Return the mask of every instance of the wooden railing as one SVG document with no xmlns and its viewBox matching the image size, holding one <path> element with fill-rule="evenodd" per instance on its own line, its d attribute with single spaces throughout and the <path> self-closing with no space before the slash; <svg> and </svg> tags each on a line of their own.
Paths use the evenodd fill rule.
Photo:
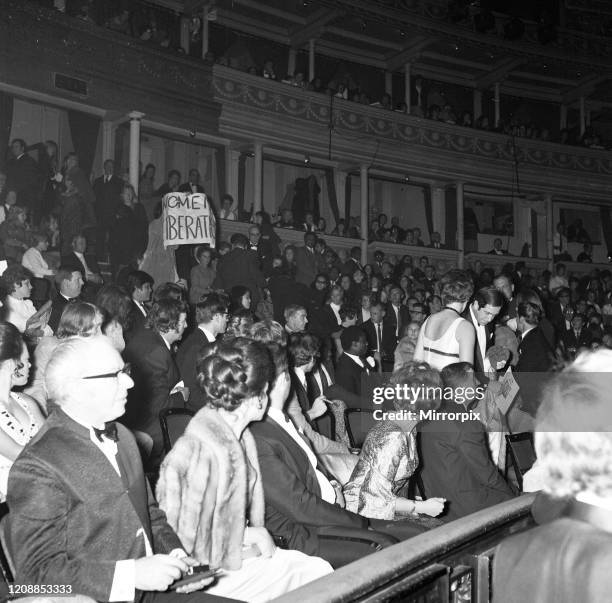
<svg viewBox="0 0 612 603">
<path fill-rule="evenodd" d="M 526 530 L 534 525 L 530 510 L 535 495 L 529 494 L 481 511 L 398 544 L 348 565 L 325 577 L 276 599 L 276 603 L 310 603 L 377 602 L 390 600 L 410 602 L 428 602 L 445 603 L 459 600 L 486 603 L 491 600 L 491 581 L 492 559 L 496 545 L 509 535 Z M 453 598 L 459 593 L 465 594 L 465 598 Z"/>
</svg>

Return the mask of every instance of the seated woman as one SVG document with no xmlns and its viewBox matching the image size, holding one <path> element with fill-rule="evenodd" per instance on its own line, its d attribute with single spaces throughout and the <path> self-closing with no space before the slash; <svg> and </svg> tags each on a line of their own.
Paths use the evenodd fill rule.
<svg viewBox="0 0 612 603">
<path fill-rule="evenodd" d="M 47 365 L 51 358 L 55 349 L 61 340 L 75 336 L 87 337 L 99 334 L 103 320 L 103 315 L 97 307 L 87 302 L 77 302 L 66 306 L 61 316 L 56 334 L 43 337 L 34 350 L 34 375 L 29 386 L 23 391 L 35 400 L 45 414 L 49 414 L 47 407 L 47 395 L 44 383 L 44 376 Z"/>
<path fill-rule="evenodd" d="M 417 417 L 407 414 L 406 418 L 383 418 L 370 430 L 363 445 L 358 462 L 349 481 L 344 487 L 343 491 L 347 509 L 373 519 L 391 520 L 410 516 L 416 521 L 432 527 L 441 524 L 431 520 L 423 520 L 419 515 L 435 517 L 443 511 L 445 500 L 438 497 L 425 500 L 411 500 L 406 497 L 409 481 L 419 464 L 416 440 L 416 429 L 420 410 L 437 409 L 441 399 L 424 396 L 418 399 L 395 399 L 393 403 L 396 415 L 412 411 Z M 441 388 L 442 382 L 439 373 L 424 363 L 411 362 L 394 372 L 390 380 L 390 386 L 407 386 L 411 392 L 419 387 Z"/>
<path fill-rule="evenodd" d="M 531 472 L 537 472 L 538 487 L 544 490 L 536 499 L 533 511 L 541 501 L 544 524 L 506 539 L 497 548 L 494 555 L 493 588 L 496 603 L 508 603 L 518 601 L 536 601 L 550 603 L 596 603 L 609 600 L 612 589 L 612 574 L 609 569 L 612 558 L 612 527 L 610 521 L 610 509 L 612 505 L 612 416 L 609 411 L 611 382 L 612 350 L 599 350 L 580 355 L 575 362 L 548 382 L 537 415 L 535 444 L 538 460 Z M 569 567 L 572 571 L 558 571 Z"/>
<path fill-rule="evenodd" d="M 0 322 L 0 502 L 4 502 L 6 498 L 8 477 L 9 471 L 13 463 L 24 447 L 40 429 L 44 422 L 44 418 L 35 401 L 29 396 L 23 393 L 12 392 L 13 388 L 24 386 L 28 381 L 30 365 L 28 351 L 18 330 L 14 325 L 4 322 Z"/>
<path fill-rule="evenodd" d="M 231 597 L 252 602 L 267 601 L 331 572 L 331 568 L 324 560 L 294 551 L 277 549 L 264 526 L 264 496 L 256 447 L 247 425 L 264 417 L 268 404 L 268 385 L 274 378 L 274 369 L 269 352 L 263 344 L 242 337 L 213 346 L 199 364 L 198 382 L 207 396 L 207 404 L 193 418 L 162 464 L 156 495 L 161 507 L 166 513 L 168 522 L 178 535 L 187 553 L 202 563 L 223 571 L 215 584 L 207 589 L 207 593 Z"/>
<path fill-rule="evenodd" d="M 402 327 L 400 334 L 401 337 L 394 352 L 394 370 L 396 370 L 405 364 L 413 360 L 420 329 L 420 325 L 416 322 L 411 322 Z"/>
<path fill-rule="evenodd" d="M 28 250 L 31 244 L 29 228 L 26 225 L 27 214 L 25 208 L 15 205 L 10 208 L 6 220 L 0 224 L 0 241 L 3 243 L 7 260 L 15 262 L 20 264 L 23 256 L 24 252 Z"/>
</svg>

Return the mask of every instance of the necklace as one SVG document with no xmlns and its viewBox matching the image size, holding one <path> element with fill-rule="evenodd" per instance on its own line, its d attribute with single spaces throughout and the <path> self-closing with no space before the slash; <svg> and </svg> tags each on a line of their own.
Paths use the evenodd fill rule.
<svg viewBox="0 0 612 603">
<path fill-rule="evenodd" d="M 454 312 L 459 316 L 461 316 L 461 313 L 457 310 L 454 308 L 447 306 L 445 306 L 444 309 L 446 309 L 450 310 Z"/>
</svg>

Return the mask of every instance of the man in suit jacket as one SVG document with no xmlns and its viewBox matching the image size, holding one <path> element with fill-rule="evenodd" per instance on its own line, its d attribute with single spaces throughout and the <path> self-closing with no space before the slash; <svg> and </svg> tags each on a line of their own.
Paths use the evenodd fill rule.
<svg viewBox="0 0 612 603">
<path fill-rule="evenodd" d="M 72 252 L 69 254 L 61 256 L 60 266 L 70 271 L 80 271 L 84 282 L 82 295 L 85 300 L 93 302 L 98 291 L 104 283 L 100 268 L 95 255 L 86 253 L 87 240 L 81 233 L 74 236 L 71 244 Z"/>
<path fill-rule="evenodd" d="M 47 366 L 46 383 L 53 401 L 59 406 L 36 437 L 27 445 L 12 467 L 9 478 L 8 497 L 10 508 L 6 529 L 9 550 L 15 565 L 15 579 L 20 584 L 64 584 L 65 593 L 85 595 L 98 601 L 185 602 L 224 600 L 199 593 L 190 596 L 162 592 L 197 561 L 186 556 L 180 541 L 168 524 L 164 513 L 159 509 L 143 472 L 139 451 L 132 434 L 124 427 L 113 422 L 124 410 L 127 392 L 132 384 L 120 356 L 104 337 L 70 339 L 61 343 Z M 209 579 L 191 587 L 201 589 Z"/>
<path fill-rule="evenodd" d="M 507 255 L 508 251 L 503 249 L 503 244 L 502 239 L 498 238 L 497 237 L 494 241 L 493 245 L 493 249 L 488 252 L 488 254 L 497 255 Z"/>
<path fill-rule="evenodd" d="M 108 240 L 117 209 L 121 203 L 121 196 L 125 182 L 114 173 L 114 161 L 108 158 L 104 163 L 104 174 L 96 179 L 93 185 L 93 189 L 95 196 L 95 211 L 97 220 L 96 241 L 96 254 L 98 258 L 104 258 L 108 248 Z"/>
<path fill-rule="evenodd" d="M 61 317 L 66 305 L 80 301 L 80 296 L 83 285 L 83 279 L 80 270 L 68 270 L 61 267 L 56 274 L 55 281 L 58 291 L 52 301 L 52 308 L 48 323 L 49 327 L 56 333 Z"/>
<path fill-rule="evenodd" d="M 147 323 L 147 327 L 134 334 L 128 343 L 124 354 L 127 361 L 131 363 L 133 370 L 134 387 L 130 392 L 125 416 L 121 420 L 130 428 L 147 433 L 153 439 L 153 446 L 147 467 L 154 471 L 159 465 L 163 452 L 163 442 L 159 414 L 162 410 L 172 407 L 183 407 L 188 397 L 189 393 L 184 387 L 172 353 L 172 346 L 181 339 L 186 323 L 186 307 L 182 301 L 171 299 L 163 299 L 153 304 Z"/>
<path fill-rule="evenodd" d="M 373 356 L 385 372 L 392 371 L 394 362 L 394 354 L 397 343 L 395 333 L 389 325 L 385 323 L 384 319 L 385 315 L 385 310 L 382 304 L 379 302 L 372 305 L 370 309 L 371 318 L 360 326 L 365 333 L 368 343 L 368 354 Z"/>
<path fill-rule="evenodd" d="M 206 400 L 203 390 L 199 387 L 197 378 L 198 372 L 197 366 L 199 358 L 207 346 L 215 342 L 218 336 L 223 334 L 227 328 L 228 308 L 227 300 L 219 294 L 211 293 L 195 306 L 195 315 L 198 326 L 181 344 L 176 355 L 176 360 L 182 380 L 189 391 L 189 399 L 185 406 L 196 412 L 205 405 Z"/>
<path fill-rule="evenodd" d="M 367 349 L 367 339 L 365 334 L 361 328 L 356 326 L 345 328 L 341 335 L 341 343 L 344 351 L 338 361 L 336 369 L 336 383 L 343 388 L 352 394 L 358 396 L 362 396 L 362 377 L 369 375 L 369 369 L 366 363 L 365 356 Z"/>
<path fill-rule="evenodd" d="M 248 240 L 243 234 L 235 233 L 230 239 L 232 250 L 220 258 L 217 268 L 217 274 L 212 286 L 213 289 L 222 289 L 229 293 L 234 286 L 241 285 L 248 287 L 251 293 L 252 305 L 256 306 L 261 297 L 260 290 L 264 288 L 266 283 L 255 256 L 247 250 Z"/>
<path fill-rule="evenodd" d="M 493 287 L 483 287 L 477 291 L 472 302 L 467 306 L 462 315 L 467 320 L 473 325 L 475 330 L 474 357 L 473 366 L 479 381 L 488 382 L 486 375 L 490 367 L 486 358 L 486 352 L 493 343 L 494 328 L 492 323 L 501 311 L 504 301 L 503 295 Z"/>
<path fill-rule="evenodd" d="M 389 303 L 387 304 L 385 318 L 387 324 L 392 330 L 394 336 L 397 342 L 401 337 L 403 327 L 409 323 L 411 319 L 409 309 L 405 306 L 401 304 L 403 295 L 401 288 L 397 286 L 393 286 L 389 293 Z"/>
<path fill-rule="evenodd" d="M 519 345 L 519 358 L 515 368 L 515 378 L 520 388 L 521 404 L 520 408 L 534 417 L 540 404 L 541 391 L 553 363 L 554 355 L 539 325 L 543 315 L 541 307 L 529 302 L 523 302 L 518 305 L 518 330 L 521 335 L 521 341 Z"/>
<path fill-rule="evenodd" d="M 151 298 L 154 281 L 152 277 L 147 273 L 136 269 L 128 274 L 126 285 L 127 290 L 132 300 L 132 308 L 130 314 L 131 324 L 129 330 L 126 335 L 128 339 L 136 332 L 144 328 L 149 311 L 145 304 L 148 304 Z"/>
<path fill-rule="evenodd" d="M 352 277 L 356 270 L 364 270 L 360 260 L 361 256 L 361 252 L 360 247 L 356 246 L 351 248 L 349 257 L 342 267 L 342 274 L 348 274 Z"/>
<path fill-rule="evenodd" d="M 569 287 L 560 287 L 557 291 L 555 300 L 549 303 L 547 315 L 555 330 L 558 339 L 560 338 L 571 325 L 571 318 L 569 321 L 567 315 L 568 309 L 571 309 L 570 298 L 571 300 L 571 293 Z"/>
<path fill-rule="evenodd" d="M 426 498 L 441 497 L 448 501 L 441 518 L 450 521 L 512 498 L 514 494 L 513 490 L 503 478 L 491 459 L 486 430 L 479 419 L 465 420 L 425 420 L 419 428 L 421 476 Z M 477 383 L 469 363 L 455 363 L 444 368 L 441 373 L 445 388 L 453 388 L 455 392 L 466 392 L 467 388 L 477 389 Z M 444 400 L 438 410 L 444 413 L 468 412 L 469 401 L 456 394 L 455 400 Z"/>
<path fill-rule="evenodd" d="M 580 314 L 575 314 L 571 321 L 571 328 L 566 330 L 561 337 L 562 344 L 566 352 L 569 350 L 573 349 L 575 353 L 580 347 L 590 347 L 593 338 L 590 331 L 584 327 L 586 321 L 584 315 Z"/>
<path fill-rule="evenodd" d="M 316 275 L 323 269 L 321 256 L 317 255 L 315 251 L 316 235 L 310 232 L 304 233 L 304 246 L 297 247 L 295 251 L 295 259 L 296 269 L 295 280 L 309 287 L 315 279 Z"/>
<path fill-rule="evenodd" d="M 18 204 L 27 209 L 37 223 L 40 216 L 40 205 L 42 197 L 42 178 L 38 165 L 34 159 L 26 153 L 26 145 L 24 140 L 20 139 L 14 139 L 11 144 L 11 151 L 12 157 L 7 166 L 7 190 L 13 190 L 17 192 L 17 196 Z"/>
</svg>

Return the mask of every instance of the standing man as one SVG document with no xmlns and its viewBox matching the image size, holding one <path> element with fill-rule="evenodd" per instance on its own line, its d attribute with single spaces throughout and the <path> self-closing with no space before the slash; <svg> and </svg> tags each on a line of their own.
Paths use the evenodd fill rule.
<svg viewBox="0 0 612 603">
<path fill-rule="evenodd" d="M 26 153 L 26 145 L 23 139 L 15 138 L 11 144 L 11 153 L 12 157 L 7 166 L 7 177 L 6 190 L 12 190 L 16 191 L 19 205 L 27 209 L 30 216 L 37 223 L 40 217 L 40 206 L 42 195 L 42 177 L 37 163 L 31 156 Z"/>
<path fill-rule="evenodd" d="M 124 412 L 128 389 L 134 385 L 121 358 L 105 336 L 86 338 L 72 338 L 62 342 L 48 364 L 45 379 L 49 394 L 59 407 L 48 420 L 44 430 L 25 448 L 12 467 L 9 478 L 8 498 L 11 510 L 6 529 L 8 544 L 15 567 L 15 581 L 21 584 L 63 585 L 64 594 L 82 594 L 98 601 L 182 602 L 188 603 L 226 600 L 200 593 L 188 596 L 184 593 L 202 589 L 210 580 L 203 580 L 183 588 L 176 594 L 164 591 L 197 561 L 187 556 L 179 539 L 167 523 L 165 515 L 158 507 L 144 474 L 137 445 L 130 431 L 113 421 Z"/>
<path fill-rule="evenodd" d="M 405 306 L 401 304 L 403 293 L 402 289 L 397 286 L 393 286 L 390 291 L 389 296 L 389 302 L 386 309 L 386 319 L 388 327 L 393 331 L 396 343 L 400 338 L 403 326 L 409 323 L 411 319 L 409 309 Z"/>
<path fill-rule="evenodd" d="M 393 370 L 394 360 L 394 354 L 397 342 L 394 331 L 384 322 L 385 314 L 385 310 L 382 303 L 378 302 L 371 305 L 370 312 L 371 318 L 363 323 L 361 326 L 366 335 L 368 343 L 368 354 L 372 355 L 376 361 L 380 369 L 385 372 Z"/>
<path fill-rule="evenodd" d="M 103 260 L 108 250 L 108 241 L 117 210 L 121 203 L 121 194 L 123 189 L 124 183 L 122 179 L 115 175 L 115 168 L 113 159 L 107 159 L 104 163 L 104 174 L 94 181 L 93 189 L 95 196 L 95 212 L 97 220 L 96 247 L 96 255 L 98 259 Z"/>
<path fill-rule="evenodd" d="M 137 270 L 131 272 L 127 278 L 127 289 L 132 301 L 132 307 L 131 316 L 132 322 L 130 332 L 130 336 L 144 327 L 149 311 L 147 305 L 151 298 L 154 282 L 153 278 L 146 272 Z"/>
<path fill-rule="evenodd" d="M 188 179 L 188 181 L 180 186 L 178 190 L 179 192 L 198 193 L 204 193 L 204 187 L 200 183 L 200 172 L 196 169 L 190 169 Z"/>
<path fill-rule="evenodd" d="M 309 287 L 315 279 L 317 273 L 321 271 L 321 267 L 319 258 L 315 252 L 315 244 L 317 239 L 315 234 L 307 231 L 304 235 L 304 246 L 296 247 L 295 256 L 296 271 L 295 280 Z"/>
</svg>

